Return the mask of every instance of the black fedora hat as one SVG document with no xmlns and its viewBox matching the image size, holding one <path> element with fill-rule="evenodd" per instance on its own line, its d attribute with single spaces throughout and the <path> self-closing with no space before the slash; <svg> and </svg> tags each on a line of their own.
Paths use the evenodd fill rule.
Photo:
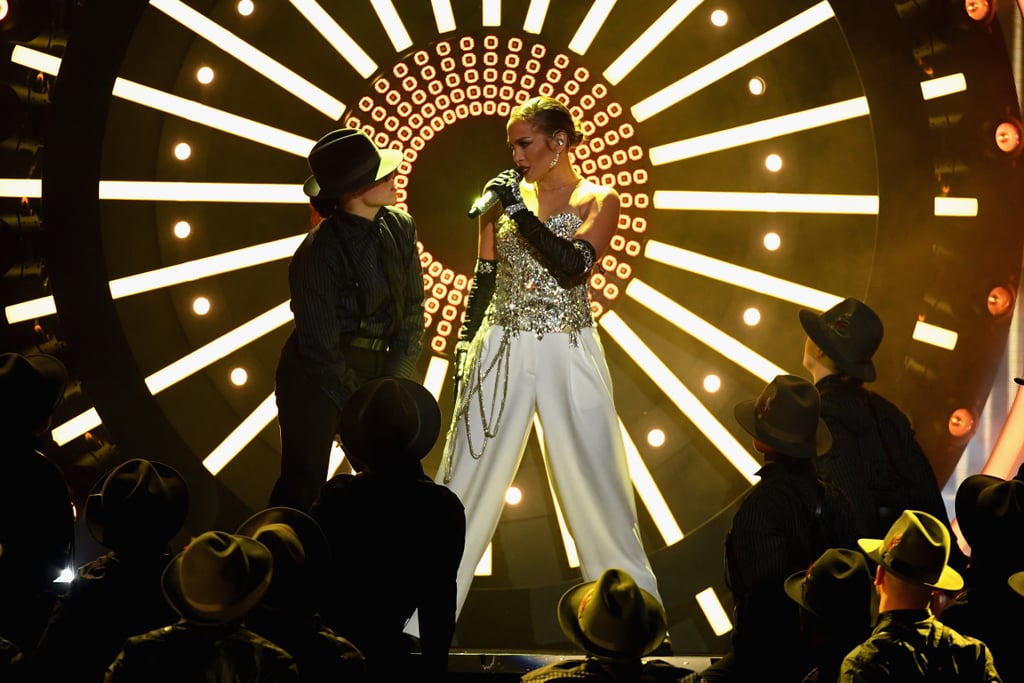
<svg viewBox="0 0 1024 683">
<path fill-rule="evenodd" d="M 68 383 L 68 373 L 65 364 L 53 355 L 40 353 L 24 355 L 10 352 L 0 354 L 0 399 L 5 407 L 0 413 L 0 424 L 21 430 L 34 429 L 44 424 L 60 405 Z"/>
<path fill-rule="evenodd" d="M 881 565 L 886 571 L 907 582 L 943 590 L 959 590 L 964 584 L 962 576 L 947 564 L 951 543 L 950 534 L 943 524 L 933 516 L 922 511 L 904 510 L 900 517 L 892 524 L 884 539 L 858 539 L 858 545 L 873 561 Z"/>
<path fill-rule="evenodd" d="M 784 582 L 785 592 L 791 599 L 824 622 L 833 625 L 867 629 L 872 621 L 872 598 L 874 591 L 873 578 L 864 555 L 860 552 L 846 548 L 828 548 L 806 570 L 792 574 Z"/>
<path fill-rule="evenodd" d="M 265 545 L 249 537 L 215 530 L 205 532 L 196 537 L 169 562 L 162 575 L 162 586 L 167 602 L 186 620 L 202 624 L 226 623 L 242 617 L 258 604 L 270 586 L 273 570 L 273 556 Z"/>
<path fill-rule="evenodd" d="M 799 310 L 800 322 L 809 338 L 831 359 L 842 372 L 867 382 L 876 380 L 876 371 L 872 358 L 881 343 L 884 332 L 882 321 L 874 311 L 861 301 L 851 298 L 846 298 L 828 310 L 818 314 L 806 309 Z"/>
<path fill-rule="evenodd" d="M 310 197 L 339 197 L 367 186 L 385 177 L 397 168 L 404 156 L 400 151 L 389 149 L 379 149 L 362 129 L 342 128 L 330 132 L 319 139 L 309 153 L 307 158 L 312 174 L 303 184 L 303 192 Z"/>
<path fill-rule="evenodd" d="M 319 524 L 305 512 L 289 507 L 270 507 L 255 513 L 236 530 L 236 534 L 250 537 L 264 544 L 270 551 L 273 557 L 274 572 L 270 587 L 262 600 L 267 604 L 277 606 L 296 605 L 305 609 L 314 605 L 319 598 L 329 574 L 329 549 L 328 542 Z"/>
<path fill-rule="evenodd" d="M 784 454 L 801 458 L 809 458 L 826 453 L 831 447 L 832 440 L 830 431 L 820 416 L 820 396 L 813 384 L 803 378 L 792 375 L 778 375 L 764 388 L 756 399 L 741 402 L 734 407 L 734 415 L 741 427 L 758 440 Z"/>
<path fill-rule="evenodd" d="M 85 521 L 91 534 L 101 544 L 116 551 L 139 549 L 163 549 L 184 525 L 189 506 L 189 491 L 185 480 L 177 470 L 163 463 L 142 459 L 131 459 L 111 469 L 95 483 L 85 505 Z"/>
<path fill-rule="evenodd" d="M 578 584 L 564 593 L 558 602 L 557 613 L 559 624 L 565 636 L 586 652 L 599 656 L 618 660 L 639 658 L 648 654 L 660 645 L 667 633 L 667 617 L 663 607 L 653 595 L 639 587 L 626 571 L 614 568 L 605 570 L 596 580 Z"/>
<path fill-rule="evenodd" d="M 356 467 L 394 464 L 421 460 L 431 449 L 439 436 L 441 423 L 440 409 L 434 396 L 422 385 L 409 379 L 394 377 L 381 377 L 361 385 L 344 404 L 339 417 L 339 436 L 346 454 Z"/>
</svg>

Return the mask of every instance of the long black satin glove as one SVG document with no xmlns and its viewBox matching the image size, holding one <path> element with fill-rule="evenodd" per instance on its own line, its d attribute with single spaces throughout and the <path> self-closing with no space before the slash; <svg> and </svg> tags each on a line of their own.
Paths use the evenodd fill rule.
<svg viewBox="0 0 1024 683">
<path fill-rule="evenodd" d="M 512 205 L 513 212 L 505 212 L 516 222 L 519 232 L 544 258 L 546 266 L 559 278 L 572 279 L 588 273 L 594 265 L 596 254 L 594 247 L 584 239 L 565 240 L 551 232 L 524 204 Z"/>
<path fill-rule="evenodd" d="M 483 322 L 484 315 L 494 293 L 496 281 L 497 261 L 482 259 L 478 259 L 468 294 L 465 319 L 459 331 L 456 347 L 454 370 L 454 379 L 455 395 L 457 401 L 460 384 L 465 372 L 465 360 L 468 353 L 469 346 Z"/>
<path fill-rule="evenodd" d="M 496 176 L 485 185 L 484 192 L 491 191 L 498 197 L 504 209 L 508 209 L 514 205 L 522 203 L 522 199 L 519 186 L 522 177 L 518 170 L 510 169 L 501 173 Z"/>
</svg>

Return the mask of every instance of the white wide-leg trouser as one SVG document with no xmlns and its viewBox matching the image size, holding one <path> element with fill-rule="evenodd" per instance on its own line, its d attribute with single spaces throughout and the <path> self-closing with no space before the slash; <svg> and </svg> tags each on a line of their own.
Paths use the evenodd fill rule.
<svg viewBox="0 0 1024 683">
<path fill-rule="evenodd" d="M 614 404 L 611 379 L 598 332 L 594 327 L 582 329 L 574 346 L 568 333 L 550 333 L 539 339 L 532 331 L 508 336 L 507 358 L 495 362 L 496 355 L 507 350 L 502 348 L 503 327 L 493 326 L 480 331 L 469 357 L 477 359 L 475 368 L 490 369 L 483 382 L 460 390 L 481 390 L 489 427 L 493 431 L 500 411 L 496 434 L 485 442 L 479 395 L 471 395 L 468 419 L 455 415 L 445 453 L 450 457 L 451 479 L 444 483 L 445 461 L 435 477 L 458 495 L 466 509 L 467 537 L 457 583 L 457 615 L 461 610 L 472 584 L 475 569 L 499 523 L 505 497 L 519 467 L 536 412 L 542 426 L 546 449 L 545 470 L 579 554 L 583 581 L 595 580 L 607 568 L 625 569 L 641 587 L 661 601 L 655 577 L 640 538 L 634 498 L 624 444 Z M 478 378 L 474 371 L 470 385 Z"/>
</svg>

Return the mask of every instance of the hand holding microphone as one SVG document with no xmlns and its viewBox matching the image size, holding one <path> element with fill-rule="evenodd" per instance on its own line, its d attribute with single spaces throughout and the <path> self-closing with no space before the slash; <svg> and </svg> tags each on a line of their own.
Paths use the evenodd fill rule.
<svg viewBox="0 0 1024 683">
<path fill-rule="evenodd" d="M 517 169 L 509 169 L 501 173 L 487 183 L 483 194 L 471 207 L 468 213 L 469 218 L 477 218 L 500 201 L 504 208 L 522 202 L 519 186 L 523 174 Z"/>
</svg>

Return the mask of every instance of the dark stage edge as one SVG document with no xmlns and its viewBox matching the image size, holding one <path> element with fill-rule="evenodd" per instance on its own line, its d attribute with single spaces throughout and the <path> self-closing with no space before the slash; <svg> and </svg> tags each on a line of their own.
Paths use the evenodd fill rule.
<svg viewBox="0 0 1024 683">
<path fill-rule="evenodd" d="M 483 651 L 477 650 L 453 650 L 449 653 L 449 680 L 468 681 L 476 680 L 499 681 L 518 681 L 524 673 L 551 663 L 569 661 L 583 661 L 585 655 L 562 652 L 557 652 L 502 650 Z M 701 672 L 718 658 L 704 656 L 672 655 L 646 658 L 662 660 L 675 666 Z"/>
</svg>

